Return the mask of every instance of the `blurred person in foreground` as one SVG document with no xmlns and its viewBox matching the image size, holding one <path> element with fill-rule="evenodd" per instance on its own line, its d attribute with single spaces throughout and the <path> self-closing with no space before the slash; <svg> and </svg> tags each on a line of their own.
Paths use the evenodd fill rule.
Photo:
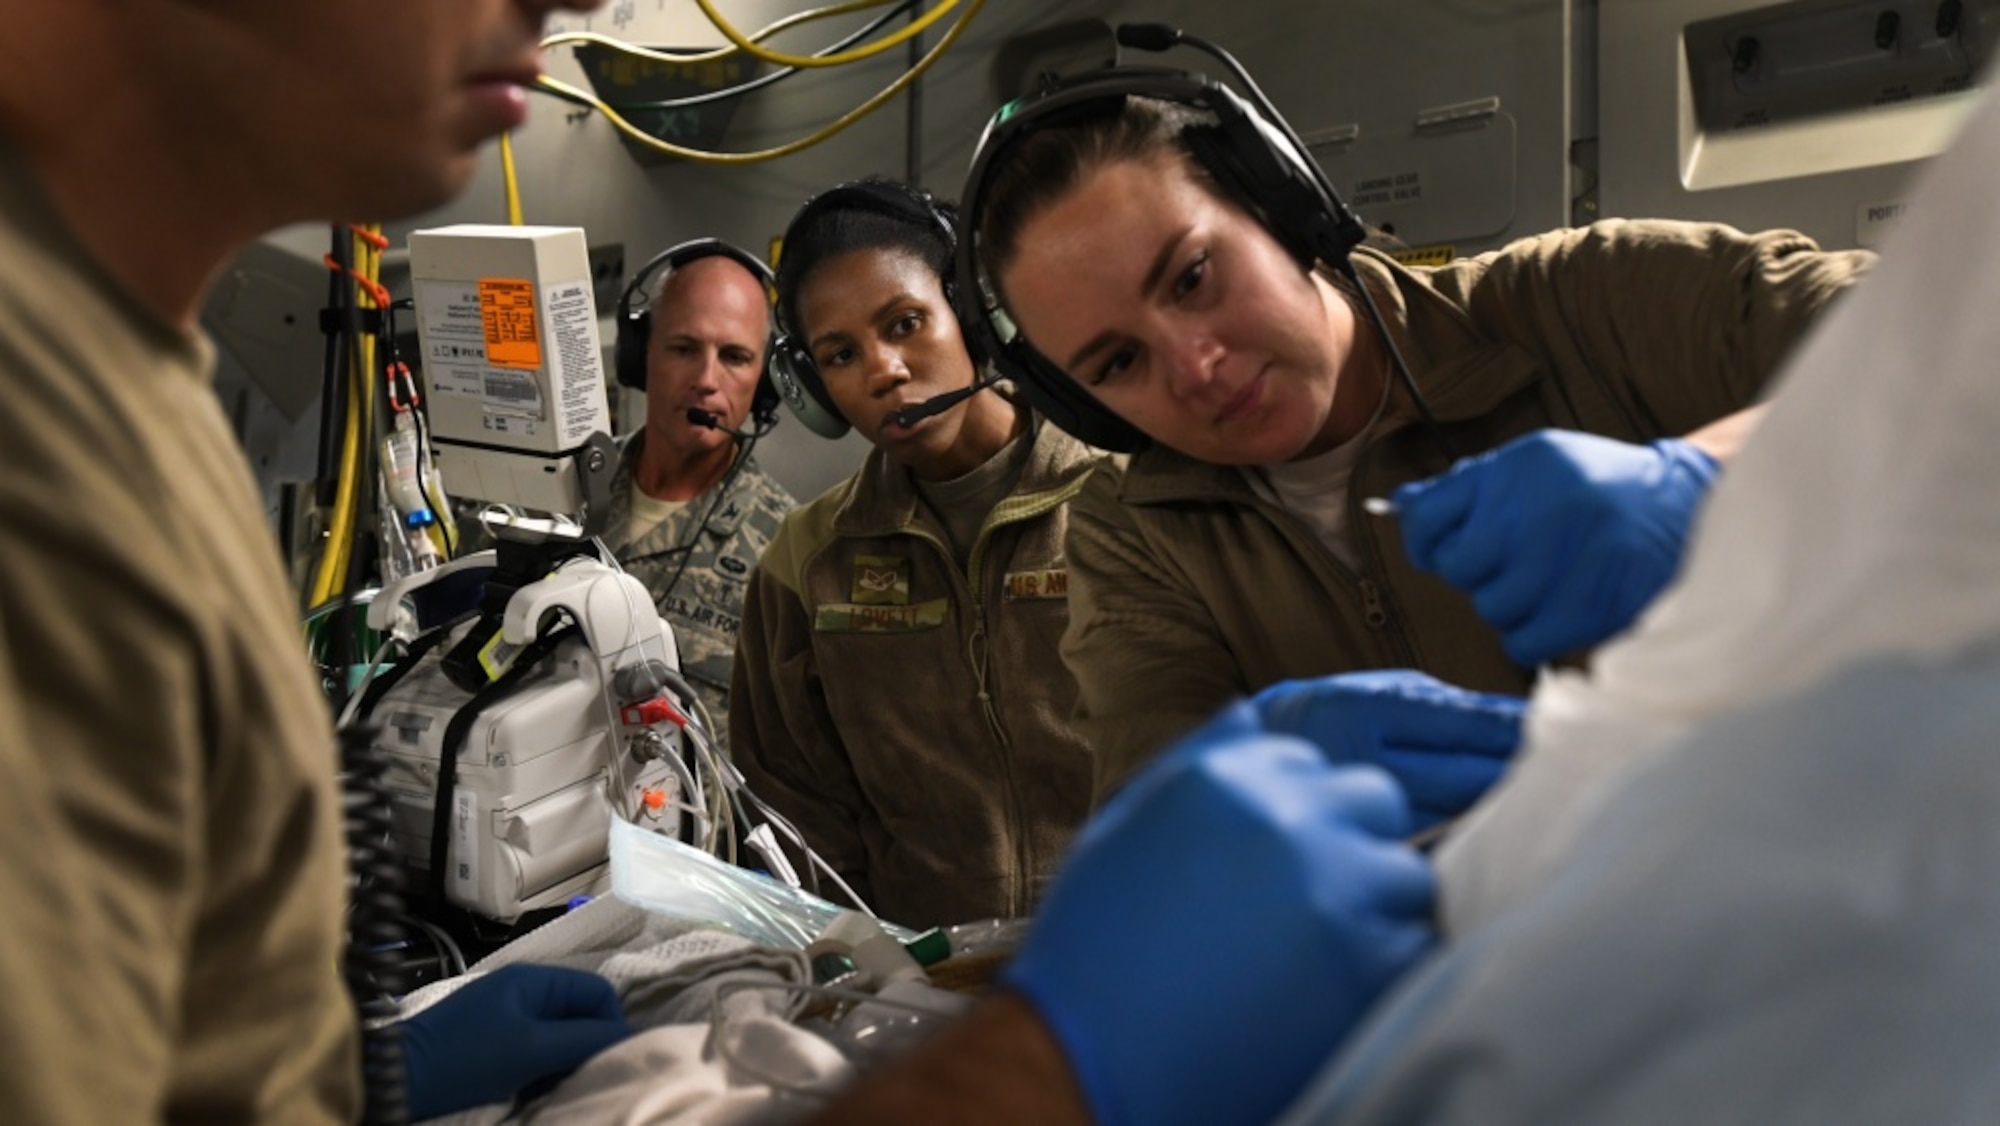
<svg viewBox="0 0 2000 1126">
<path fill-rule="evenodd" d="M 523 122 L 545 16 L 594 2 L 295 0 L 73 0 L 55 5 L 3 0 L 0 57 L 0 788 L 0 900 L 8 905 L 0 936 L 0 1119 L 47 1124 L 122 1121 L 352 1122 L 362 1111 L 356 1012 L 339 976 L 346 871 L 332 729 L 248 467 L 209 385 L 214 350 L 196 326 L 208 286 L 246 242 L 293 221 L 402 217 L 449 201 L 471 179 L 481 144 Z M 421 1118 L 510 1097 L 522 1086 L 561 1074 L 626 1033 L 617 998 L 603 979 L 540 966 L 487 977 L 404 1024 L 410 1111 Z"/>
</svg>

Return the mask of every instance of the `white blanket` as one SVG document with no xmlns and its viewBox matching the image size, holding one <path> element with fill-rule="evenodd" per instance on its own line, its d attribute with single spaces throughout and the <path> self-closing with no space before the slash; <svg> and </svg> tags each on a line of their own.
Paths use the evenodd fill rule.
<svg viewBox="0 0 2000 1126">
<path fill-rule="evenodd" d="M 1553 1123 L 2000 1122 L 2000 741 L 2000 175 L 2000 102 L 1988 95 L 1955 147 L 1931 168 L 1880 265 L 1797 357 L 1762 429 L 1716 490 L 1699 525 L 1684 577 L 1626 638 L 1599 654 L 1594 675 L 1558 677 L 1535 697 L 1523 760 L 1442 856 L 1452 939 L 1388 996 L 1292 1110 L 1295 1122 Z"/>
<path fill-rule="evenodd" d="M 613 984 L 638 1035 L 592 1060 L 517 1118 L 538 1121 L 647 1122 L 650 1109 L 662 1108 L 675 1121 L 723 1123 L 772 1122 L 797 1116 L 801 1104 L 774 1102 L 772 1088 L 706 1049 L 719 988 L 727 982 L 798 983 L 811 981 L 809 968 L 802 952 L 763 947 L 711 925 L 669 918 L 605 896 L 599 898 L 499 949 L 462 975 L 428 985 L 405 998 L 403 1016 L 416 1014 L 484 973 L 515 962 L 557 965 L 599 973 Z M 839 1053 L 813 1035 L 789 1027 L 799 997 L 778 990 L 733 993 L 731 1019 L 765 1022 L 782 1031 L 755 1041 L 767 1073 L 836 1085 L 846 1072 Z M 450 1126 L 485 1126 L 509 1120 L 515 1108 L 503 1102 L 432 1120 Z"/>
<path fill-rule="evenodd" d="M 1449 945 L 1398 988 L 1296 1108 L 1297 1123 L 1547 1126 L 1551 1124 L 2000 1123 L 2000 879 L 2000 642 L 1966 656 L 1870 659 L 1788 698 L 1702 724 L 1639 767 L 1582 825 L 1581 847 L 1517 907 Z"/>
<path fill-rule="evenodd" d="M 794 1024 L 809 996 L 797 988 L 812 981 L 804 952 L 761 945 L 709 922 L 671 917 L 606 895 L 525 935 L 472 966 L 467 974 L 431 984 L 405 998 L 402 1016 L 418 1013 L 478 976 L 514 962 L 556 965 L 595 972 L 612 983 L 637 1034 L 589 1061 L 542 1098 L 520 1107 L 500 1102 L 431 1121 L 448 1126 L 493 1126 L 504 1122 L 624 1126 L 773 1126 L 806 1116 L 853 1077 L 857 1067 L 849 1053 L 865 1062 L 894 1051 L 966 1006 L 970 998 L 916 981 L 898 982 L 854 1009 L 836 1030 Z"/>
<path fill-rule="evenodd" d="M 1563 673 L 1548 679 L 1533 697 L 1522 755 L 1509 776 L 1440 853 L 1446 922 L 1455 933 L 1489 920 L 1583 847 L 1577 827 L 1663 744 L 1707 719 L 1790 691 L 1865 653 L 1951 653 L 2000 626 L 2000 203 L 2000 101 L 1988 96 L 1953 147 L 1929 168 L 1877 269 L 1837 306 L 1787 369 L 1764 424 L 1713 492 L 1697 527 L 1683 575 L 1626 637 L 1599 652 L 1591 674 Z"/>
</svg>

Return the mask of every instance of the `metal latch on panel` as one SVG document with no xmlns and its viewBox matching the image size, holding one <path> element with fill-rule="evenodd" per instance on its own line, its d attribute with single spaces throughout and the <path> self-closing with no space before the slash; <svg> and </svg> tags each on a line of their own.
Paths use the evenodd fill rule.
<svg viewBox="0 0 2000 1126">
<path fill-rule="evenodd" d="M 1479 124 L 1496 115 L 1500 109 L 1500 98 L 1497 95 L 1436 107 L 1419 111 L 1415 119 L 1415 127 L 1420 130 Z"/>
<path fill-rule="evenodd" d="M 1308 150 L 1335 149 L 1344 149 L 1357 141 L 1362 133 L 1359 123 L 1349 123 L 1305 132 L 1301 134 L 1300 139 Z"/>
</svg>

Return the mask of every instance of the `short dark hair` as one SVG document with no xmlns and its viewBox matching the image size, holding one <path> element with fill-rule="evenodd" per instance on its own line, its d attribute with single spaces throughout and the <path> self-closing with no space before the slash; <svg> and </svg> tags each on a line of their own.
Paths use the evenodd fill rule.
<svg viewBox="0 0 2000 1126">
<path fill-rule="evenodd" d="M 992 170 L 980 198 L 978 246 L 987 276 L 998 287 L 998 276 L 1019 250 L 1019 234 L 1028 221 L 1073 190 L 1089 173 L 1119 161 L 1141 161 L 1165 152 L 1181 156 L 1197 180 L 1214 188 L 1213 180 L 1184 140 L 1189 128 L 1216 124 L 1216 117 L 1207 111 L 1156 98 L 1134 95 L 1125 97 L 1117 109 L 1038 129 L 1018 139 L 1004 164 Z"/>
<path fill-rule="evenodd" d="M 870 204 L 863 198 L 842 196 L 841 201 L 815 207 L 809 202 L 785 233 L 776 272 L 778 312 L 783 328 L 796 337 L 805 331 L 798 312 L 799 291 L 815 269 L 829 259 L 862 250 L 900 250 L 918 259 L 936 274 L 948 292 L 952 280 L 954 246 L 936 221 L 913 211 L 908 215 Z M 957 213 L 954 204 L 887 178 L 871 177 L 859 183 L 879 184 L 910 196 L 912 208 L 928 207 L 943 215 L 950 230 L 957 230 Z"/>
</svg>

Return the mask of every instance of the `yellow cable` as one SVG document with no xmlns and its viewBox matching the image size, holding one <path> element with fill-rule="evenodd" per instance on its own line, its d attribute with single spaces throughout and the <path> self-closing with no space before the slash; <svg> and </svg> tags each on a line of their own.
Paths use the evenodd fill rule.
<svg viewBox="0 0 2000 1126">
<path fill-rule="evenodd" d="M 343 461 L 334 514 L 332 547 L 334 556 L 325 597 L 333 598 L 345 590 L 352 559 L 352 545 L 362 506 L 361 495 L 366 486 L 361 478 L 362 444 L 370 427 L 369 393 L 364 376 L 368 344 L 364 341 L 357 352 L 351 352 L 348 372 L 350 409 L 346 418 L 352 436 L 343 442 Z"/>
<path fill-rule="evenodd" d="M 499 147 L 503 176 L 507 219 L 509 224 L 518 226 L 523 224 L 519 187 L 513 150 L 511 143 L 511 130 L 500 134 Z"/>
<path fill-rule="evenodd" d="M 327 601 L 334 586 L 334 573 L 342 563 L 341 536 L 342 515 L 352 503 L 351 482 L 346 466 L 355 457 L 354 440 L 358 432 L 356 421 L 357 405 L 349 401 L 343 433 L 342 455 L 332 519 L 321 554 L 309 604 L 316 607 Z"/>
<path fill-rule="evenodd" d="M 351 539 L 352 514 L 355 505 L 356 477 L 355 469 L 359 460 L 360 405 L 352 391 L 354 359 L 351 352 L 345 375 L 350 384 L 344 415 L 341 459 L 339 463 L 336 494 L 326 542 L 321 555 L 321 562 L 311 601 L 312 606 L 324 604 L 342 587 Z"/>
<path fill-rule="evenodd" d="M 354 376 L 355 392 L 361 403 L 360 441 L 356 451 L 379 449 L 375 419 L 377 334 L 364 332 Z M 385 312 L 373 296 L 380 277 L 381 252 L 375 240 L 364 238 L 357 233 L 354 244 L 356 261 L 361 264 L 361 275 L 370 285 L 357 285 L 357 303 L 363 308 Z M 356 456 L 354 468 L 357 501 L 354 512 L 350 514 L 349 558 L 344 561 L 343 574 L 352 567 L 351 548 L 353 537 L 365 510 L 358 499 L 364 489 L 372 492 L 373 476 L 363 477 L 363 456 Z M 364 229 L 370 235 L 379 238 L 380 226 L 371 224 Z"/>
<path fill-rule="evenodd" d="M 343 534 L 354 502 L 354 475 L 350 468 L 358 462 L 359 405 L 351 394 L 347 400 L 340 467 L 329 537 L 320 555 L 320 562 L 309 605 L 316 607 L 329 600 L 336 585 L 335 573 L 344 569 L 347 539 Z"/>
<path fill-rule="evenodd" d="M 362 473 L 366 443 L 372 441 L 373 423 L 372 389 L 367 374 L 372 368 L 374 340 L 364 336 L 358 355 L 351 366 L 351 393 L 359 404 L 355 443 L 350 472 L 353 482 L 350 490 L 351 500 L 345 519 L 340 545 L 340 556 L 335 575 L 335 587 L 329 594 L 336 597 L 347 588 L 354 561 L 353 543 L 366 506 L 363 497 L 373 492 Z"/>
<path fill-rule="evenodd" d="M 366 375 L 373 368 L 374 338 L 371 334 L 359 341 L 359 353 L 350 352 L 348 371 L 350 386 L 345 413 L 340 470 L 328 540 L 322 555 L 310 602 L 314 607 L 324 603 L 345 589 L 361 488 L 362 435 L 373 430 L 373 388 Z M 373 282 L 379 277 L 380 254 L 372 243 L 357 235 L 353 239 L 353 257 L 357 274 Z M 365 307 L 377 307 L 368 288 L 355 280 L 355 301 Z M 379 234 L 379 227 L 370 226 L 371 233 Z"/>
<path fill-rule="evenodd" d="M 882 91 L 826 127 L 805 138 L 773 148 L 746 153 L 716 153 L 682 147 L 659 139 L 636 127 L 600 99 L 589 93 L 545 75 L 538 79 L 540 86 L 597 109 L 619 131 L 650 148 L 677 157 L 701 163 L 722 164 L 746 164 L 760 162 L 791 154 L 826 140 L 872 112 L 904 89 L 933 64 L 957 39 L 984 5 L 985 0 L 970 0 L 969 6 L 935 46 L 930 49 L 917 63 Z"/>
<path fill-rule="evenodd" d="M 714 8 L 711 0 L 697 0 L 698 6 L 722 34 L 739 48 L 756 58 L 779 65 L 804 68 L 839 66 L 873 57 L 918 36 L 949 11 L 957 6 L 962 0 L 946 0 L 917 20 L 894 34 L 865 46 L 826 56 L 797 55 L 769 50 L 759 45 L 732 26 Z"/>
<path fill-rule="evenodd" d="M 680 54 L 653 50 L 594 32 L 560 32 L 544 38 L 539 45 L 544 49 L 568 43 L 587 42 L 610 48 L 639 57 L 677 63 L 697 63 L 711 61 L 740 53 L 740 48 L 733 45 L 695 54 Z M 850 0 L 848 2 L 811 10 L 786 17 L 754 33 L 750 38 L 758 42 L 782 30 L 810 21 L 888 5 L 897 0 Z"/>
</svg>

